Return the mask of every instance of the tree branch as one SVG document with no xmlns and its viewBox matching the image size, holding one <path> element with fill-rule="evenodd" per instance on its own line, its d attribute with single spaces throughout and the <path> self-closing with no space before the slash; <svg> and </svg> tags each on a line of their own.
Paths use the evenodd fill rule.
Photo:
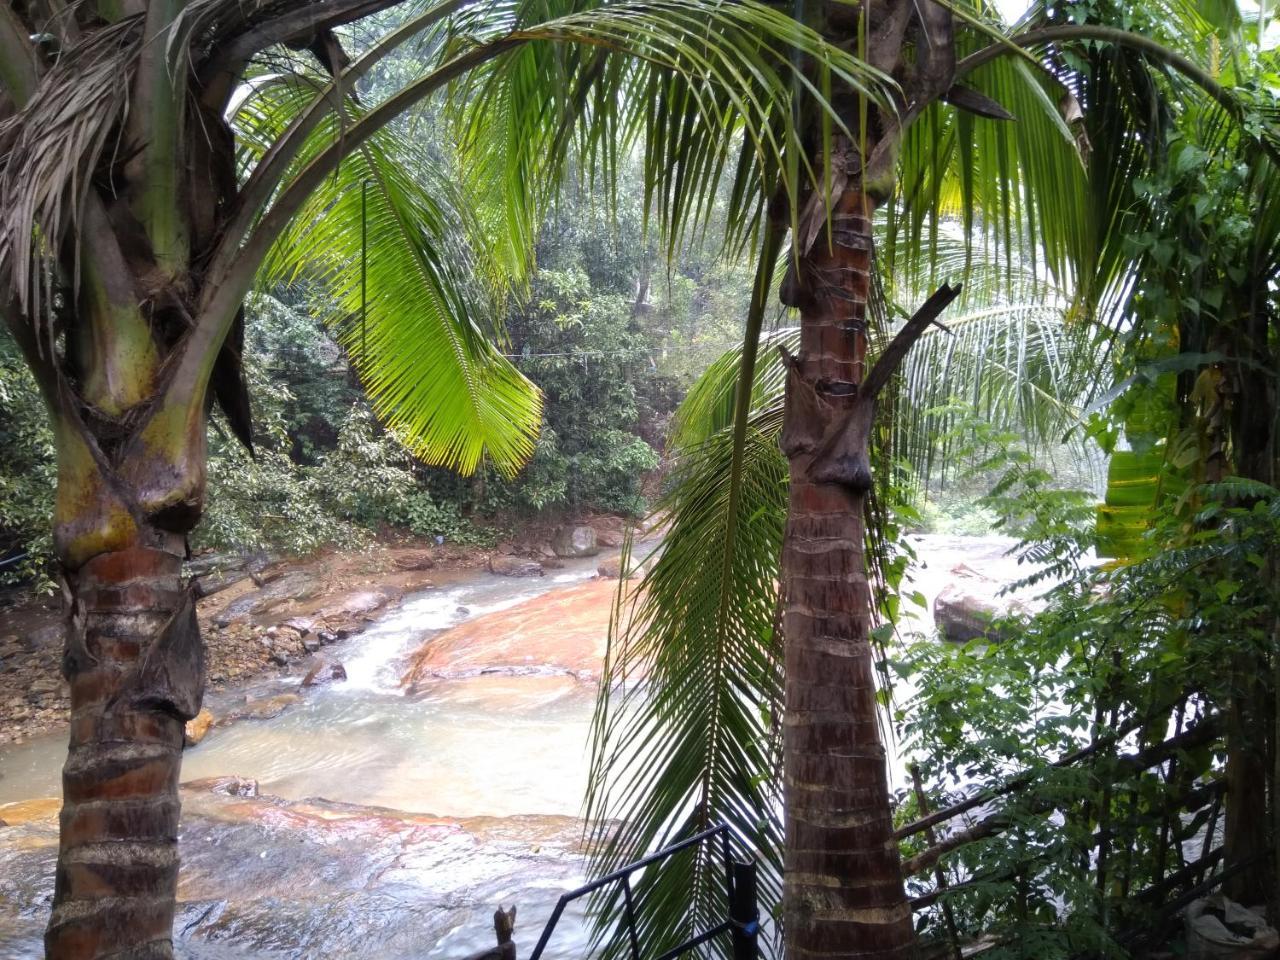
<svg viewBox="0 0 1280 960">
<path fill-rule="evenodd" d="M 201 70 L 201 75 L 208 83 L 222 73 L 239 73 L 241 65 L 251 56 L 278 43 L 319 30 L 341 25 L 399 4 L 405 0 L 313 0 L 278 16 L 254 24 L 249 22 L 246 29 L 239 33 L 221 37 L 219 43 L 215 45 L 215 55 Z"/>
<path fill-rule="evenodd" d="M 896 335 L 878 359 L 859 390 L 860 395 L 873 397 L 877 396 L 898 368 L 910 349 L 929 326 L 937 322 L 938 317 L 961 293 L 963 287 L 943 284 L 919 309 Z"/>
<path fill-rule="evenodd" d="M 461 7 L 471 0 L 444 0 L 408 22 L 382 39 L 321 91 L 304 112 L 299 115 L 261 158 L 239 193 L 234 211 L 227 222 L 226 233 L 237 241 L 246 234 L 260 211 L 270 199 L 291 162 L 295 159 L 309 135 L 328 112 L 336 106 L 340 88 L 349 89 L 379 62 L 402 44 Z"/>
<path fill-rule="evenodd" d="M 1234 116 L 1240 116 L 1241 104 L 1205 70 L 1172 49 L 1149 37 L 1117 28 L 1100 25 L 1081 24 L 1041 28 L 1010 37 L 1006 41 L 992 44 L 962 59 L 955 70 L 957 80 L 976 69 L 1006 54 L 1026 48 L 1076 40 L 1096 40 L 1141 51 L 1181 73 L 1200 87 Z"/>
</svg>

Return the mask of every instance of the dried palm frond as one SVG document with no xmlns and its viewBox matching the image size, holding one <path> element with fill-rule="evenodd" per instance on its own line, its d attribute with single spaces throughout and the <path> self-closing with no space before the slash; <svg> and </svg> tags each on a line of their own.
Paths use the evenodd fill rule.
<svg viewBox="0 0 1280 960">
<path fill-rule="evenodd" d="M 22 312 L 42 328 L 40 340 L 51 341 L 51 325 L 42 322 L 42 282 L 47 261 L 81 222 L 81 208 L 107 148 L 117 146 L 128 108 L 129 81 L 137 65 L 142 33 L 141 20 L 133 18 L 91 33 L 84 40 L 65 48 L 52 68 L 43 77 L 26 107 L 0 129 L 0 145 L 8 148 L 0 157 L 0 272 L 11 277 L 13 293 Z"/>
</svg>

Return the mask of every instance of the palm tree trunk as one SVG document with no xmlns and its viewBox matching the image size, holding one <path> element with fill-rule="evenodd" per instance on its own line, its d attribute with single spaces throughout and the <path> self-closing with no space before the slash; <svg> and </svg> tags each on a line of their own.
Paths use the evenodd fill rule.
<svg viewBox="0 0 1280 960">
<path fill-rule="evenodd" d="M 173 956 L 171 941 L 179 861 L 177 843 L 180 805 L 177 793 L 185 721 L 198 712 L 203 684 L 203 656 L 192 596 L 181 581 L 181 554 L 142 545 L 97 555 L 67 577 L 69 606 L 63 671 L 71 686 L 71 727 L 68 757 L 63 772 L 63 806 L 53 909 L 45 939 L 48 960 L 159 960 Z"/>
<path fill-rule="evenodd" d="M 872 202 L 857 189 L 848 189 L 833 212 L 830 238 L 824 228 L 801 261 L 784 296 L 801 310 L 801 354 L 790 364 L 783 448 L 790 462 L 789 521 L 783 551 L 785 670 L 784 796 L 786 841 L 784 904 L 788 958 L 906 958 L 914 951 L 914 936 L 891 821 L 884 745 L 881 740 L 870 634 L 872 601 L 864 558 L 865 499 L 871 483 L 866 442 L 875 397 L 860 395 L 856 387 L 866 379 L 866 301 L 870 283 Z M 850 419 L 862 424 L 860 450 L 832 461 L 824 455 L 833 425 Z"/>
</svg>

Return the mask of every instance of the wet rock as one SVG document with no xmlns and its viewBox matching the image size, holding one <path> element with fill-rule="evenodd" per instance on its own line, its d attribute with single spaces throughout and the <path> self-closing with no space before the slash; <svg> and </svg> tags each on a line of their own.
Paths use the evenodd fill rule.
<svg viewBox="0 0 1280 960">
<path fill-rule="evenodd" d="M 340 662 L 318 661 L 311 666 L 300 685 L 305 688 L 323 685 L 335 681 L 347 680 L 347 675 L 344 665 Z"/>
<path fill-rule="evenodd" d="M 596 555 L 599 551 L 596 532 L 592 527 L 585 525 L 568 525 L 558 528 L 553 538 L 552 545 L 557 556 L 567 558 L 587 557 Z"/>
<path fill-rule="evenodd" d="M 287 604 L 312 599 L 322 591 L 324 585 L 312 573 L 298 571 L 281 577 L 273 583 L 233 601 L 215 617 L 214 622 L 218 627 L 225 627 L 238 620 L 246 620 L 253 616 L 260 616 Z"/>
<path fill-rule="evenodd" d="M 484 614 L 427 639 L 413 656 L 401 685 L 413 691 L 429 681 L 488 675 L 509 676 L 540 676 L 556 674 L 598 679 L 606 652 L 610 621 L 615 609 L 617 584 L 600 579 L 549 592 L 506 609 Z"/>
<path fill-rule="evenodd" d="M 197 745 L 204 739 L 214 723 L 214 716 L 208 708 L 202 708 L 197 716 L 186 722 L 184 730 L 184 744 L 189 747 Z"/>
<path fill-rule="evenodd" d="M 320 650 L 323 645 L 319 637 L 313 635 L 309 635 L 302 638 L 301 642 L 304 650 L 308 653 L 315 653 Z"/>
<path fill-rule="evenodd" d="M 396 554 L 392 561 L 397 568 L 403 571 L 422 571 L 431 569 L 435 567 L 435 560 L 429 552 L 423 551 L 412 551 Z"/>
<path fill-rule="evenodd" d="M 598 546 L 604 548 L 613 549 L 621 546 L 624 541 L 628 522 L 625 518 L 616 516 L 603 516 L 592 519 L 590 525 L 596 532 Z"/>
<path fill-rule="evenodd" d="M 335 605 L 325 607 L 319 614 L 320 619 L 333 621 L 361 617 L 367 617 L 401 596 L 400 592 L 393 588 L 385 587 L 380 589 L 356 591 L 340 598 Z"/>
<path fill-rule="evenodd" d="M 544 572 L 542 564 L 536 561 L 516 557 L 501 555 L 494 555 L 489 558 L 488 568 L 492 573 L 503 576 L 516 577 L 527 577 L 542 576 Z"/>
<path fill-rule="evenodd" d="M 37 650 L 43 648 L 61 647 L 64 639 L 64 628 L 61 622 L 44 626 L 30 632 L 27 637 L 27 650 Z"/>
<path fill-rule="evenodd" d="M 191 792 L 211 793 L 230 797 L 253 798 L 259 796 L 259 785 L 257 780 L 233 775 L 193 780 L 182 784 L 183 789 Z"/>
<path fill-rule="evenodd" d="M 58 693 L 62 687 L 63 681 L 56 676 L 37 677 L 30 685 L 28 689 L 28 697 L 37 697 L 53 693 Z"/>
<path fill-rule="evenodd" d="M 933 613 L 936 626 L 944 640 L 963 643 L 984 637 L 994 640 L 1004 639 L 1002 632 L 994 626 L 996 621 L 1023 610 L 1019 603 L 998 596 L 1001 584 L 962 564 L 951 569 L 953 580 L 942 589 L 934 600 Z"/>
<path fill-rule="evenodd" d="M 280 715 L 289 707 L 299 702 L 301 698 L 295 693 L 284 693 L 272 697 L 253 700 L 248 700 L 243 707 L 235 711 L 218 724 L 223 725 L 237 720 L 250 719 L 260 720 L 271 719 Z"/>
<path fill-rule="evenodd" d="M 601 561 L 597 568 L 597 576 L 602 578 L 615 580 L 620 578 L 622 574 L 622 556 L 614 556 Z M 628 571 L 628 579 L 634 580 L 640 578 L 644 572 L 644 565 L 636 562 L 632 557 Z"/>
</svg>

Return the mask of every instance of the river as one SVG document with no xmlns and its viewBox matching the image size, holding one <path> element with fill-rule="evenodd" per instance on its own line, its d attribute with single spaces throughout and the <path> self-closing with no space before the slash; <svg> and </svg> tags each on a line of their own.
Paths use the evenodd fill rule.
<svg viewBox="0 0 1280 960">
<path fill-rule="evenodd" d="M 407 696 L 398 684 L 406 656 L 434 633 L 592 577 L 597 560 L 571 561 L 544 579 L 516 580 L 480 573 L 460 584 L 412 595 L 366 631 L 326 651 L 345 664 L 348 680 L 316 688 L 279 717 L 216 728 L 184 757 L 184 782 L 233 775 L 256 780 L 261 798 L 244 799 L 193 791 L 184 792 L 182 909 L 176 929 L 178 954 L 189 958 L 456 957 L 492 945 L 491 912 L 500 903 L 520 905 L 516 940 L 526 956 L 559 894 L 585 880 L 579 843 L 595 686 L 565 674 L 482 675 L 433 683 L 427 695 Z M 0 830 L 0 958 L 38 957 L 56 846 L 56 804 L 48 804 L 36 819 Z M 931 601 L 961 562 L 1002 583 L 1025 573 L 1007 555 L 1006 539 L 913 537 L 921 561 L 911 583 Z M 0 749 L 0 805 L 58 795 L 65 734 Z M 573 913 L 551 943 L 548 958 L 582 956 L 587 946 L 580 913 Z M 256 698 L 299 689 L 297 673 L 255 683 L 248 693 Z M 212 698 L 215 714 L 246 693 L 242 690 Z"/>
</svg>

